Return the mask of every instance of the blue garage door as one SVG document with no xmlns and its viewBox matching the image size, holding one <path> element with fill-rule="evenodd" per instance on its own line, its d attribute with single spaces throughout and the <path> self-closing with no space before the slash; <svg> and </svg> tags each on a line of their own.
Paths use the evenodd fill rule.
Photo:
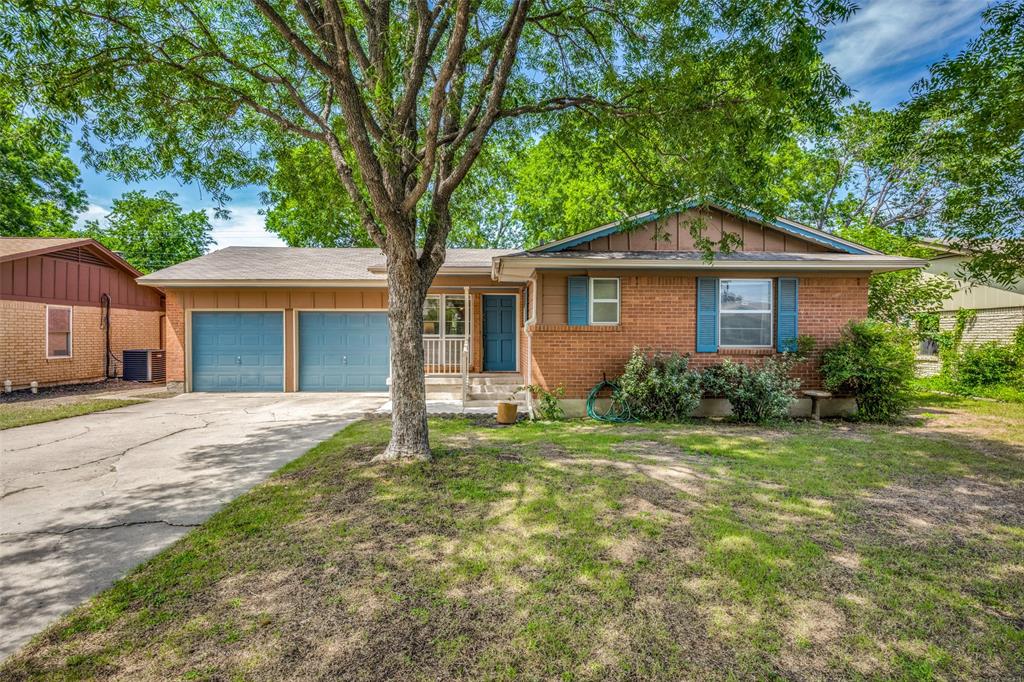
<svg viewBox="0 0 1024 682">
<path fill-rule="evenodd" d="M 389 327 L 386 313 L 336 312 L 299 312 L 299 391 L 386 391 L 389 372 Z"/>
<path fill-rule="evenodd" d="M 215 392 L 260 392 L 283 391 L 283 312 L 192 312 L 192 390 Z"/>
</svg>

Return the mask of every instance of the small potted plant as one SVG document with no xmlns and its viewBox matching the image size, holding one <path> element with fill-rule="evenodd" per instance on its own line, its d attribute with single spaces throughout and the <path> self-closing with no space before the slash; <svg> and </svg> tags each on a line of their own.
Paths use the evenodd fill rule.
<svg viewBox="0 0 1024 682">
<path fill-rule="evenodd" d="M 518 404 L 515 397 L 515 392 L 510 393 L 507 400 L 498 401 L 497 406 L 497 423 L 505 425 L 515 424 L 518 414 Z"/>
</svg>

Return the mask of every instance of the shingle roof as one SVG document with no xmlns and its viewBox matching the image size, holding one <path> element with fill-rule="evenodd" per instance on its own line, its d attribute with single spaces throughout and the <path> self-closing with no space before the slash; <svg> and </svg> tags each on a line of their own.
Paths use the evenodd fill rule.
<svg viewBox="0 0 1024 682">
<path fill-rule="evenodd" d="M 24 237 L 1 237 L 0 242 L 0 257 L 5 259 L 26 254 L 48 251 L 93 243 L 90 238 L 80 238 Z"/>
<path fill-rule="evenodd" d="M 160 270 L 139 278 L 139 283 L 156 284 L 165 282 L 244 281 L 274 282 L 305 281 L 386 281 L 384 254 L 378 248 L 322 248 L 246 247 L 238 246 L 224 248 L 201 257 Z M 490 249 L 448 249 L 444 269 L 475 267 L 489 268 L 493 257 L 510 253 L 514 250 Z"/>
</svg>

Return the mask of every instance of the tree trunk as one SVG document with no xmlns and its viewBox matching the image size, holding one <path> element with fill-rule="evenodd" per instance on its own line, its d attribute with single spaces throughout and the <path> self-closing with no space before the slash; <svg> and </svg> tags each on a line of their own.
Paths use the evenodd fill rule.
<svg viewBox="0 0 1024 682">
<path fill-rule="evenodd" d="M 391 461 L 403 459 L 429 460 L 431 456 L 429 445 L 425 396 L 423 340 L 423 305 L 427 290 L 420 267 L 414 257 L 399 256 L 393 259 L 389 257 L 388 278 L 388 302 L 390 330 L 392 419 L 392 434 L 388 447 L 373 461 Z"/>
</svg>

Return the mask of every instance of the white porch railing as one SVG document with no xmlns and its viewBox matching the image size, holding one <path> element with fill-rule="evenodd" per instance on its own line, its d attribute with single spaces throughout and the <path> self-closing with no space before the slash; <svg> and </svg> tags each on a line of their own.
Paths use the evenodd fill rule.
<svg viewBox="0 0 1024 682">
<path fill-rule="evenodd" d="M 469 360 L 465 357 L 468 346 L 464 338 L 424 338 L 424 358 L 425 370 L 426 374 L 459 375 L 463 373 L 465 364 Z"/>
</svg>

